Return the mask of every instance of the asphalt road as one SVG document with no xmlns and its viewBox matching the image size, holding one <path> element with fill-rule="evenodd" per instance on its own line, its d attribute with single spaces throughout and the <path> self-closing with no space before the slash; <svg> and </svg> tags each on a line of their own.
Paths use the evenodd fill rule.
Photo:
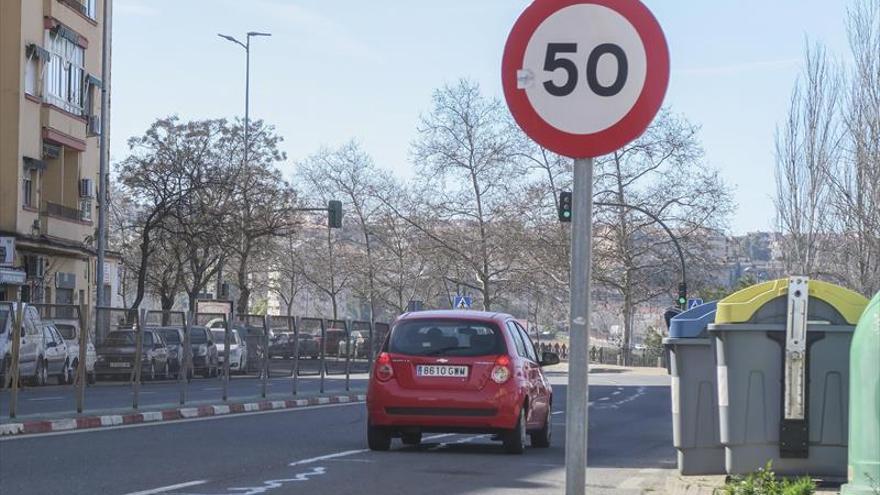
<svg viewBox="0 0 880 495">
<path fill-rule="evenodd" d="M 50 385 L 39 387 L 24 387 L 19 390 L 16 421 L 75 413 L 76 402 L 74 386 L 69 385 Z M 131 410 L 133 395 L 131 383 L 101 381 L 86 388 L 84 413 L 104 413 Z M 181 384 L 175 380 L 142 382 L 139 398 L 139 408 L 144 409 L 178 405 L 180 396 Z M 288 399 L 293 397 L 293 384 L 291 376 L 291 363 L 278 359 L 272 359 L 267 389 L 267 399 Z M 187 387 L 187 403 L 196 404 L 221 401 L 222 397 L 223 377 L 213 378 L 194 377 Z M 228 401 L 241 401 L 260 398 L 262 393 L 262 381 L 255 375 L 231 375 L 228 392 Z M 297 394 L 302 395 L 313 395 L 320 392 L 319 368 L 317 362 L 302 359 L 302 372 L 297 381 Z M 331 363 L 330 370 L 334 373 L 325 377 L 324 392 L 345 392 L 344 363 Z M 3 388 L 0 392 L 0 423 L 12 421 L 9 417 L 10 390 Z M 367 374 L 352 374 L 349 385 L 351 390 L 365 390 Z"/>
<path fill-rule="evenodd" d="M 453 494 L 563 493 L 564 467 L 564 411 L 556 410 L 554 417 L 554 445 L 549 449 L 527 449 L 523 456 L 504 455 L 500 445 L 481 435 L 429 436 L 421 447 L 404 447 L 395 441 L 391 452 L 378 453 L 365 450 L 364 404 L 343 404 L 315 408 L 79 432 L 27 437 L 16 437 L 0 440 L 0 494 L 58 494 L 147 495 L 157 493 L 216 495 L 297 494 Z M 672 445 L 668 381 L 667 377 L 609 373 L 591 375 L 588 494 L 633 494 L 663 491 L 666 477 L 673 473 L 675 460 Z M 556 404 L 564 404 L 565 376 L 553 376 Z"/>
</svg>

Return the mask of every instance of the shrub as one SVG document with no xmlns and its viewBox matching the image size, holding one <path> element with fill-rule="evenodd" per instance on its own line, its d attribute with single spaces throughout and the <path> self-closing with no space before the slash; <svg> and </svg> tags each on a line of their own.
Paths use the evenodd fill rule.
<svg viewBox="0 0 880 495">
<path fill-rule="evenodd" d="M 771 463 L 768 463 L 765 468 L 760 469 L 756 472 L 744 477 L 735 477 L 717 492 L 723 495 L 812 495 L 815 491 L 815 485 L 809 477 L 803 477 L 796 479 L 778 479 L 772 469 Z"/>
</svg>

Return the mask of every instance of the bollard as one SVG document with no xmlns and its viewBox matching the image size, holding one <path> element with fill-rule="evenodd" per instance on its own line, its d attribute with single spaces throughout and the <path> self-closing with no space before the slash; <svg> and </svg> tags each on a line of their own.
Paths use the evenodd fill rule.
<svg viewBox="0 0 880 495">
<path fill-rule="evenodd" d="M 880 293 L 878 293 L 869 304 L 862 316 L 853 336 L 850 358 L 850 373 L 848 469 L 848 483 L 841 488 L 841 495 L 873 495 L 880 492 Z"/>
</svg>

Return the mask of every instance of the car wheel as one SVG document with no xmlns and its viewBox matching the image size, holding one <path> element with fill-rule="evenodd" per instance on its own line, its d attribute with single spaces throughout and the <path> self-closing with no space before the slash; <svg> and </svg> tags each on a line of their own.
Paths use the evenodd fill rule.
<svg viewBox="0 0 880 495">
<path fill-rule="evenodd" d="M 168 363 L 167 360 L 164 366 L 162 376 L 162 380 L 166 380 L 170 378 L 170 368 Z"/>
<path fill-rule="evenodd" d="M 95 371 L 93 371 L 87 374 L 88 378 L 88 384 L 93 385 L 97 382 L 97 375 Z"/>
<path fill-rule="evenodd" d="M 527 436 L 526 431 L 526 408 L 522 406 L 517 424 L 514 429 L 508 431 L 504 434 L 503 441 L 503 445 L 506 452 L 510 454 L 522 454 L 524 450 Z"/>
<path fill-rule="evenodd" d="M 155 367 L 155 362 L 151 360 L 149 373 L 147 378 L 151 381 L 155 380 L 156 376 Z"/>
<path fill-rule="evenodd" d="M 401 440 L 404 445 L 419 445 L 422 440 L 422 432 L 416 433 L 405 433 L 401 435 Z"/>
<path fill-rule="evenodd" d="M 58 378 L 59 385 L 64 384 L 64 385 L 72 383 L 73 381 L 72 379 L 73 375 L 69 361 L 65 361 L 65 364 L 63 365 L 62 372 Z"/>
<path fill-rule="evenodd" d="M 5 388 L 8 384 L 11 377 L 11 367 L 12 363 L 11 356 L 7 355 L 4 358 L 2 365 L 2 369 L 0 369 L 0 377 L 2 377 L 2 383 L 0 383 L 0 388 Z"/>
<path fill-rule="evenodd" d="M 48 364 L 44 361 L 40 360 L 42 364 L 38 366 L 38 385 L 43 386 L 48 384 Z"/>
<path fill-rule="evenodd" d="M 530 446 L 538 448 L 549 448 L 551 443 L 552 433 L 552 421 L 550 407 L 548 410 L 544 425 L 541 430 L 530 434 Z"/>
<path fill-rule="evenodd" d="M 368 420 L 367 432 L 368 446 L 370 450 L 377 451 L 386 451 L 390 449 L 391 441 L 391 434 L 387 429 L 370 424 Z"/>
</svg>

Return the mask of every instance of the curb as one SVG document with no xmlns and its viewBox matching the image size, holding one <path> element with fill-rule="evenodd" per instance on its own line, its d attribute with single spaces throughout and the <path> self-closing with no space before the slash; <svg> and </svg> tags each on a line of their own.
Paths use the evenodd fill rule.
<svg viewBox="0 0 880 495">
<path fill-rule="evenodd" d="M 257 402 L 235 403 L 174 408 L 157 411 L 112 415 L 90 416 L 52 420 L 40 420 L 0 424 L 0 437 L 101 428 L 114 426 L 175 421 L 185 419 L 230 415 L 249 412 L 304 408 L 321 405 L 363 402 L 367 399 L 365 394 L 349 394 L 288 400 L 265 400 Z"/>
</svg>

